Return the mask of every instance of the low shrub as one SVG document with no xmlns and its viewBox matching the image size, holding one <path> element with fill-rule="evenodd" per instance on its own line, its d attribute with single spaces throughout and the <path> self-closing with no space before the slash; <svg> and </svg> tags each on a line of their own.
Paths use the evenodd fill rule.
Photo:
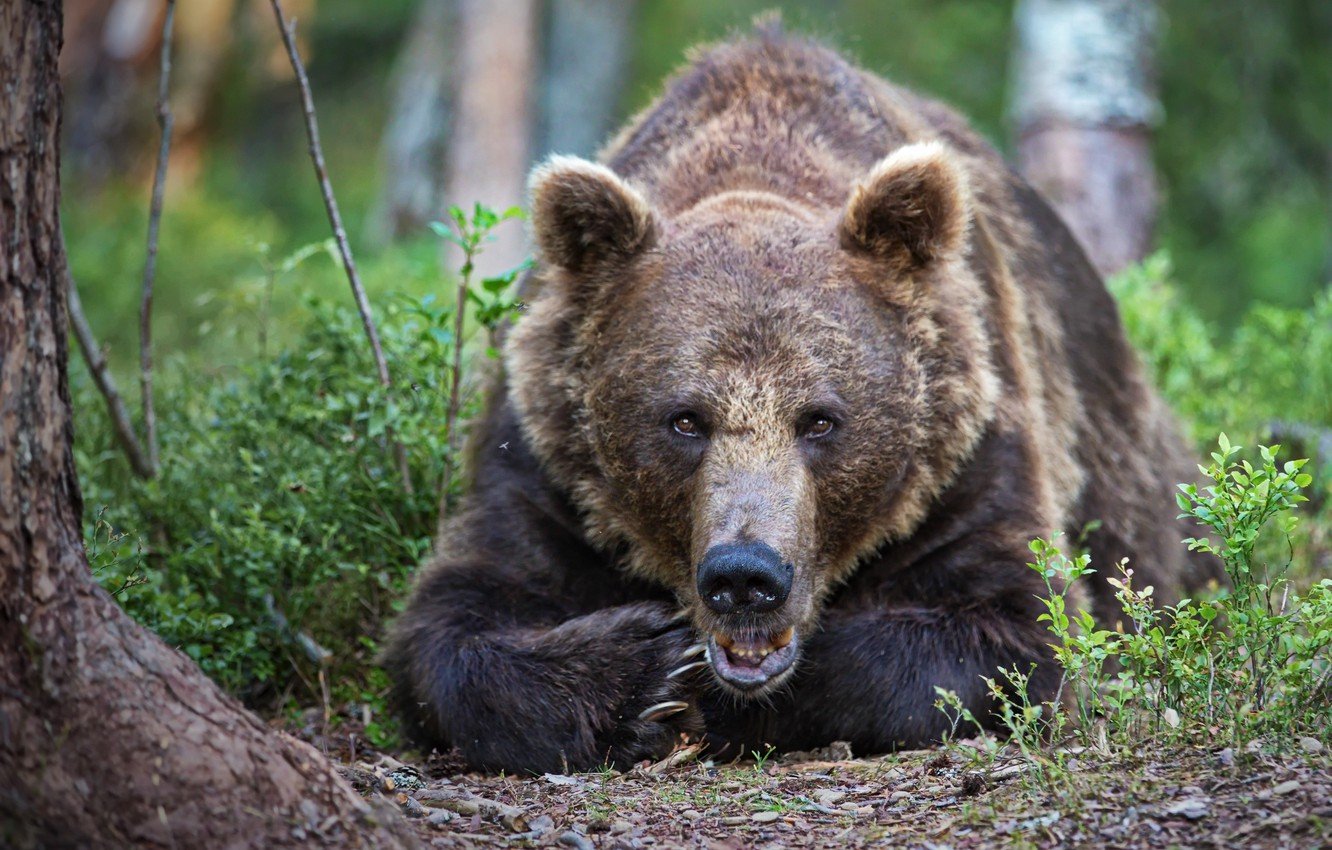
<svg viewBox="0 0 1332 850">
<path fill-rule="evenodd" d="M 1332 288 L 1324 289 L 1307 309 L 1292 309 L 1260 304 L 1250 306 L 1234 329 L 1223 331 L 1205 322 L 1195 308 L 1184 301 L 1170 277 L 1170 262 L 1164 254 L 1158 254 L 1112 278 L 1108 285 L 1117 299 L 1125 329 L 1152 376 L 1201 449 L 1222 429 L 1252 444 L 1268 439 L 1275 426 L 1296 423 L 1324 430 L 1332 429 Z M 1332 458 L 1318 458 L 1318 463 L 1332 463 Z"/>
<path fill-rule="evenodd" d="M 1245 460 L 1224 434 L 1203 471 L 1205 485 L 1181 485 L 1178 504 L 1211 535 L 1182 541 L 1189 548 L 1214 554 L 1223 561 L 1229 584 L 1215 599 L 1184 599 L 1174 606 L 1155 607 L 1152 588 L 1134 586 L 1132 566 L 1121 560 L 1106 579 L 1115 588 L 1124 618 L 1111 629 L 1084 610 L 1069 610 L 1070 587 L 1095 572 L 1086 553 L 1066 554 L 1053 539 L 1032 541 L 1033 567 L 1046 581 L 1045 614 L 1054 656 L 1063 673 L 1060 695 L 1048 702 L 1033 704 L 1027 694 L 1027 671 L 1002 669 L 986 680 L 1013 748 L 1027 760 L 1038 780 L 1054 781 L 1072 745 L 1099 750 L 1132 749 L 1150 741 L 1240 748 L 1254 744 L 1275 751 L 1296 749 L 1304 739 L 1332 744 L 1332 600 L 1332 578 L 1315 579 L 1303 590 L 1289 579 L 1291 539 L 1298 523 L 1294 511 L 1311 481 L 1303 460 L 1278 461 L 1276 447 L 1260 447 L 1256 461 Z M 939 706 L 954 722 L 954 733 L 979 723 L 952 692 L 940 690 Z M 1000 745 L 991 739 L 984 750 L 993 756 Z"/>
<path fill-rule="evenodd" d="M 371 664 L 380 627 L 404 594 L 413 568 L 430 550 L 440 498 L 449 464 L 450 363 L 455 347 L 454 298 L 394 297 L 376 306 L 379 329 L 394 388 L 380 386 L 359 317 L 345 299 L 306 298 L 299 327 L 271 357 L 262 354 L 267 325 L 256 322 L 255 355 L 218 372 L 184 360 L 169 364 L 158 386 L 161 474 L 147 482 L 131 475 L 112 437 L 100 400 L 86 380 L 74 382 L 79 425 L 75 451 L 84 491 L 89 555 L 95 574 L 130 614 L 196 660 L 215 680 L 253 706 L 270 710 L 293 701 L 377 701 L 383 682 Z M 517 270 L 469 289 L 465 345 L 479 357 L 490 347 L 490 331 L 515 309 L 510 292 Z M 455 215 L 452 225 L 480 245 L 502 218 L 479 206 L 471 216 Z M 321 253 L 322 243 L 271 262 L 262 257 L 270 279 Z M 461 382 L 462 419 L 476 410 L 478 381 Z M 404 482 L 394 458 L 393 441 L 404 449 L 410 480 Z"/>
<path fill-rule="evenodd" d="M 357 636 L 372 636 L 402 590 L 412 565 L 429 549 L 445 445 L 434 423 L 443 421 L 442 370 L 431 356 L 450 343 L 430 304 L 395 304 L 382 312 L 381 333 L 391 372 L 412 391 L 389 399 L 377 380 L 354 309 L 311 300 L 306 328 L 296 342 L 271 360 L 249 363 L 223 378 L 198 381 L 175 375 L 159 398 L 161 475 L 144 482 L 119 469 L 120 460 L 104 429 L 85 428 L 78 445 L 86 498 L 98 527 L 89 551 L 99 579 L 108 587 L 127 585 L 118 597 L 128 612 L 195 659 L 219 682 L 255 705 L 286 696 L 299 677 L 314 694 L 317 670 L 297 639 L 303 633 L 330 651 L 337 678 L 352 676 L 367 660 Z M 413 487 L 402 482 L 386 444 L 388 429 L 407 449 Z M 83 396 L 84 423 L 99 401 Z"/>
</svg>

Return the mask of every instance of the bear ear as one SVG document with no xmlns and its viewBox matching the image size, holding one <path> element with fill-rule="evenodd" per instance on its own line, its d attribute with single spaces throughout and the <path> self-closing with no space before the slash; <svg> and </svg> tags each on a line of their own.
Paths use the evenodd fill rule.
<svg viewBox="0 0 1332 850">
<path fill-rule="evenodd" d="M 542 256 L 546 261 L 572 272 L 586 271 L 602 263 L 626 261 L 649 247 L 655 236 L 654 216 L 650 206 L 641 194 L 606 167 L 577 157 L 556 155 L 534 169 L 529 180 L 534 234 Z"/>
<path fill-rule="evenodd" d="M 840 226 L 840 237 L 844 247 L 876 256 L 892 264 L 901 272 L 914 271 L 939 259 L 953 256 L 962 251 L 970 219 L 970 199 L 965 176 L 943 145 L 938 142 L 909 144 L 885 156 L 851 192 Z"/>
</svg>

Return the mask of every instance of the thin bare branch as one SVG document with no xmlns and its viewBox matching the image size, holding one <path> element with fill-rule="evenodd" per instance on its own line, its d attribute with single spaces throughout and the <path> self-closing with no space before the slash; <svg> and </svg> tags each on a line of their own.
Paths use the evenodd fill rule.
<svg viewBox="0 0 1332 850">
<path fill-rule="evenodd" d="M 159 456 L 153 386 L 153 367 L 151 321 L 160 225 L 173 126 L 173 117 L 169 107 L 170 54 L 174 22 L 175 0 L 168 0 L 163 26 L 156 116 L 161 134 L 152 190 L 145 262 L 140 305 L 140 377 L 148 468 L 147 478 L 155 475 L 159 466 Z"/>
<path fill-rule="evenodd" d="M 354 260 L 327 170 L 321 144 L 314 102 L 306 70 L 300 58 L 295 39 L 296 21 L 286 17 L 280 0 L 270 0 L 287 53 L 298 83 L 309 144 L 309 152 L 321 190 L 325 207 L 341 258 L 366 335 L 370 344 L 380 382 L 386 389 L 391 387 L 390 375 L 370 306 Z M 405 449 L 397 440 L 392 440 L 394 453 L 405 488 L 410 492 L 412 485 Z"/>
<path fill-rule="evenodd" d="M 461 408 L 462 358 L 464 322 L 467 304 L 467 296 L 470 288 L 474 257 L 472 252 L 468 250 L 457 288 L 453 333 L 453 354 L 450 366 L 450 389 L 446 415 L 447 452 L 442 477 L 443 483 L 439 503 L 437 521 L 437 536 L 442 537 L 454 505 L 452 482 L 457 465 L 457 456 L 459 451 L 458 422 Z"/>
<path fill-rule="evenodd" d="M 145 479 L 153 476 L 154 472 L 148 457 L 138 439 L 118 387 L 110 372 L 106 358 L 95 340 L 91 327 L 83 310 L 75 282 L 66 267 L 64 271 L 70 320 L 70 324 L 95 385 L 105 401 L 116 439 L 124 451 L 135 474 Z"/>
</svg>

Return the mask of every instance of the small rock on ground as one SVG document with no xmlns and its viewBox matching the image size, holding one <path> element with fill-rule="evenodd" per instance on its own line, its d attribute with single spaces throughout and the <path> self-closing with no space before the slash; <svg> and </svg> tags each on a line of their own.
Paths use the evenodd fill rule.
<svg viewBox="0 0 1332 850">
<path fill-rule="evenodd" d="M 594 846 L 590 840 L 576 832 L 569 830 L 560 835 L 559 840 L 561 844 L 575 848 L 575 850 L 595 850 Z"/>
</svg>

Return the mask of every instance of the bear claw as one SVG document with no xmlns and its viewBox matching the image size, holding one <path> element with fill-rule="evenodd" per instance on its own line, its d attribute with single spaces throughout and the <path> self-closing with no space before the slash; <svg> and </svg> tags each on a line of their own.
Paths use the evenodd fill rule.
<svg viewBox="0 0 1332 850">
<path fill-rule="evenodd" d="M 651 706 L 645 709 L 638 715 L 638 719 L 644 721 L 659 720 L 689 708 L 689 703 L 682 701 L 666 701 Z"/>
<path fill-rule="evenodd" d="M 706 650 L 706 644 L 702 643 L 698 643 L 685 650 L 680 656 L 681 660 L 686 660 L 704 653 Z"/>
<path fill-rule="evenodd" d="M 679 667 L 667 674 L 666 679 L 670 680 L 691 671 L 708 665 L 708 661 L 695 661 L 683 665 Z"/>
</svg>

